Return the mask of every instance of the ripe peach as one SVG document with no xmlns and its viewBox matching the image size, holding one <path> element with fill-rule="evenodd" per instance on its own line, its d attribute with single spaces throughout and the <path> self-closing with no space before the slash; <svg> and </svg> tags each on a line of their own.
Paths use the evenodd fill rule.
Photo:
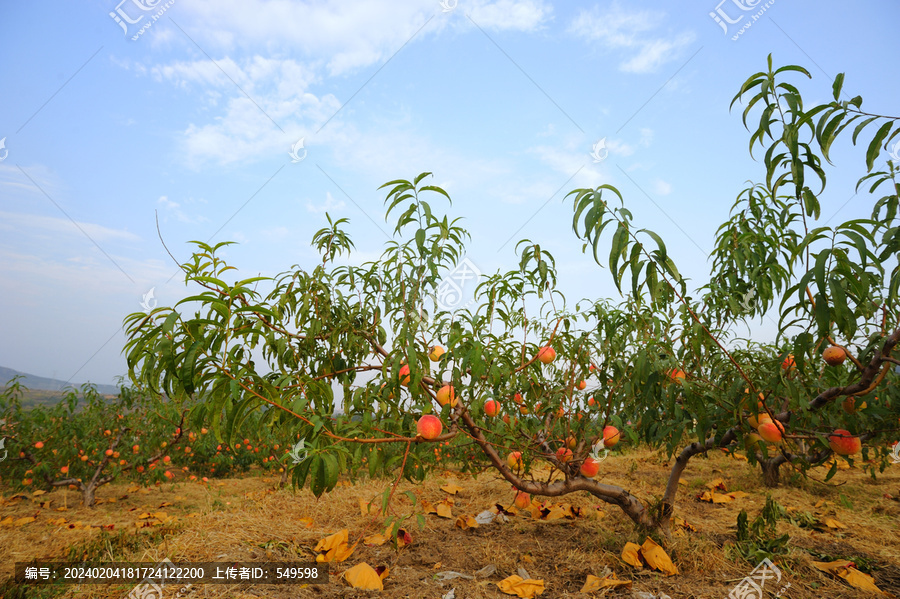
<svg viewBox="0 0 900 599">
<path fill-rule="evenodd" d="M 35 448 L 37 449 L 41 449 L 44 447 L 44 443 L 40 441 L 39 441 L 35 443 Z"/>
<path fill-rule="evenodd" d="M 410 382 L 411 378 L 410 373 L 410 369 L 408 365 L 403 365 L 400 369 L 398 375 L 400 379 L 401 385 L 408 386 Z"/>
<path fill-rule="evenodd" d="M 539 351 L 537 355 L 538 360 L 544 364 L 548 364 L 554 361 L 556 354 L 555 350 L 549 346 L 543 346 Z"/>
<path fill-rule="evenodd" d="M 518 404 L 522 404 L 523 402 L 523 397 L 520 393 L 516 393 L 513 398 L 514 402 Z"/>
<path fill-rule="evenodd" d="M 758 429 L 762 424 L 768 422 L 772 422 L 772 419 L 767 412 L 762 412 L 757 415 L 752 415 L 748 418 L 748 422 L 754 429 Z"/>
<path fill-rule="evenodd" d="M 560 462 L 566 463 L 572 460 L 573 454 L 571 450 L 565 447 L 560 447 L 556 452 L 556 457 Z"/>
<path fill-rule="evenodd" d="M 531 499 L 529 494 L 524 492 L 517 492 L 514 502 L 515 507 L 521 510 L 527 509 L 531 503 Z"/>
<path fill-rule="evenodd" d="M 142 473 L 144 470 L 144 466 L 141 465 L 137 467 L 136 470 L 138 473 Z"/>
<path fill-rule="evenodd" d="M 782 364 L 782 369 L 787 371 L 791 371 L 795 369 L 795 362 L 793 354 L 789 354 L 784 360 Z"/>
<path fill-rule="evenodd" d="M 109 457 L 111 457 L 113 454 L 114 453 L 112 449 L 108 449 L 105 451 L 105 455 Z"/>
<path fill-rule="evenodd" d="M 836 429 L 833 434 L 828 437 L 830 449 L 839 455 L 852 455 L 861 451 L 861 441 L 858 437 L 852 436 L 849 431 L 842 429 Z"/>
<path fill-rule="evenodd" d="M 588 399 L 588 406 L 592 407 L 596 406 L 597 403 L 594 397 L 593 396 Z"/>
<path fill-rule="evenodd" d="M 443 347 L 439 345 L 436 345 L 431 348 L 429 355 L 429 359 L 433 362 L 438 362 L 441 358 L 444 355 L 445 351 Z"/>
<path fill-rule="evenodd" d="M 201 434 L 206 434 L 208 433 L 208 429 L 206 428 L 201 428 Z"/>
<path fill-rule="evenodd" d="M 826 363 L 831 366 L 839 366 L 846 360 L 846 353 L 842 347 L 830 346 L 823 351 L 823 358 Z"/>
<path fill-rule="evenodd" d="M 686 373 L 680 369 L 676 368 L 671 370 L 668 374 L 669 379 L 674 382 L 681 383 L 686 377 Z"/>
<path fill-rule="evenodd" d="M 425 414 L 417 421 L 417 433 L 425 439 L 433 439 L 439 436 L 442 431 L 442 421 L 437 417 L 430 414 Z"/>
<path fill-rule="evenodd" d="M 504 414 L 502 418 L 503 422 L 508 425 L 510 424 L 510 418 L 508 414 Z"/>
<path fill-rule="evenodd" d="M 133 453 L 138 453 L 139 451 L 139 445 L 134 445 L 132 449 L 133 449 Z"/>
<path fill-rule="evenodd" d="M 576 448 L 578 440 L 573 436 L 570 435 L 566 440 L 566 446 L 573 450 Z"/>
<path fill-rule="evenodd" d="M 174 474 L 171 472 L 167 470 L 164 474 L 166 478 L 170 479 L 174 478 Z"/>
<path fill-rule="evenodd" d="M 758 433 L 761 438 L 767 442 L 777 444 L 781 442 L 784 429 L 784 425 L 778 420 L 759 423 Z"/>
<path fill-rule="evenodd" d="M 438 402 L 442 407 L 449 403 L 451 407 L 455 407 L 457 405 L 458 401 L 455 396 L 455 391 L 452 385 L 445 385 L 437 392 L 436 397 Z"/>
<path fill-rule="evenodd" d="M 510 453 L 507 459 L 507 463 L 510 468 L 514 468 L 518 467 L 522 465 L 522 457 L 521 452 L 517 451 L 513 451 L 515 452 Z"/>
<path fill-rule="evenodd" d="M 496 400 L 487 400 L 484 405 L 484 413 L 488 416 L 492 417 L 497 415 L 499 413 L 500 405 Z"/>
<path fill-rule="evenodd" d="M 619 442 L 620 438 L 620 434 L 617 428 L 611 425 L 607 425 L 603 430 L 603 435 L 604 445 L 606 448 L 610 448 L 614 446 Z"/>
<path fill-rule="evenodd" d="M 69 469 L 68 466 L 64 466 L 60 468 L 61 473 L 65 474 L 68 473 Z"/>
<path fill-rule="evenodd" d="M 171 461 L 171 460 L 170 456 L 166 455 L 168 456 L 164 456 L 163 461 L 166 463 L 170 463 Z"/>
<path fill-rule="evenodd" d="M 587 385 L 586 381 L 582 380 L 577 384 L 577 388 L 580 390 L 584 390 L 585 389 Z"/>
<path fill-rule="evenodd" d="M 88 459 L 89 459 L 87 455 L 82 455 L 80 459 L 84 462 L 88 461 Z"/>
<path fill-rule="evenodd" d="M 598 461 L 593 459 L 592 457 L 587 457 L 582 463 L 580 467 L 580 471 L 581 475 L 589 478 L 593 478 L 598 474 L 600 465 Z"/>
</svg>

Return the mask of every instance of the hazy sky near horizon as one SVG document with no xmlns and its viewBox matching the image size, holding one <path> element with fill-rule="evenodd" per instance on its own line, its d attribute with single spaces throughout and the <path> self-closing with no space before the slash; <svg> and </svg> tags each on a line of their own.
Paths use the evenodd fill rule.
<svg viewBox="0 0 900 599">
<path fill-rule="evenodd" d="M 571 303 L 583 297 L 618 297 L 608 271 L 597 266 L 572 231 L 570 190 L 609 182 L 621 190 L 638 226 L 658 232 L 693 289 L 708 282 L 715 232 L 748 180 L 761 181 L 763 168 L 748 155 L 749 134 L 729 104 L 746 77 L 765 68 L 770 52 L 776 65 L 799 64 L 809 69 L 813 80 L 792 76 L 809 104 L 830 101 L 833 76 L 845 72 L 845 97 L 863 95 L 865 108 L 881 114 L 899 114 L 896 34 L 900 5 L 891 1 L 798 3 L 782 0 L 567 2 L 540 0 L 362 0 L 324 2 L 276 0 L 112 0 L 21 2 L 0 0 L 0 37 L 5 43 L 0 107 L 0 365 L 73 382 L 111 383 L 125 372 L 123 318 L 147 305 L 171 305 L 190 293 L 157 236 L 157 219 L 166 244 L 180 262 L 190 257 L 190 240 L 239 242 L 224 254 L 241 276 L 274 275 L 296 264 L 311 269 L 319 259 L 309 240 L 329 215 L 349 218 L 357 263 L 378 258 L 392 229 L 384 220 L 382 183 L 428 171 L 455 201 L 452 206 L 433 199 L 433 206 L 463 220 L 472 235 L 467 258 L 484 274 L 516 268 L 516 241 L 528 237 L 556 256 L 561 289 Z M 863 151 L 844 140 L 836 147 L 822 204 L 822 221 L 868 216 L 872 201 L 853 190 L 864 170 Z M 768 320 L 753 327 L 754 337 L 771 338 L 775 327 Z"/>
</svg>

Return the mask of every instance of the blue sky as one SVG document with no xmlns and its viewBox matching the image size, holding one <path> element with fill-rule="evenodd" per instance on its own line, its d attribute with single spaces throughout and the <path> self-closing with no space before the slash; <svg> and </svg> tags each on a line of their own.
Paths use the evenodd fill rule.
<svg viewBox="0 0 900 599">
<path fill-rule="evenodd" d="M 310 269 L 318 262 L 310 237 L 332 217 L 348 217 L 359 262 L 377 259 L 391 229 L 384 221 L 382 183 L 429 170 L 454 199 L 453 207 L 433 201 L 453 216 L 461 216 L 472 237 L 467 256 L 485 274 L 516 267 L 515 242 L 528 237 L 557 257 L 561 289 L 569 300 L 617 296 L 608 272 L 595 265 L 571 231 L 572 203 L 562 198 L 574 188 L 610 183 L 621 189 L 638 225 L 661 233 L 681 271 L 697 286 L 707 283 L 714 235 L 747 180 L 761 180 L 762 168 L 747 155 L 748 134 L 728 105 L 742 82 L 773 54 L 775 63 L 807 66 L 814 79 L 798 82 L 808 103 L 830 100 L 833 76 L 845 71 L 847 97 L 860 94 L 873 112 L 897 114 L 896 26 L 900 5 L 886 0 L 860 6 L 844 2 L 728 1 L 556 3 L 542 0 L 363 0 L 326 2 L 227 0 L 2 2 L 0 8 L 2 107 L 0 123 L 0 365 L 78 383 L 110 383 L 125 371 L 122 322 L 151 288 L 159 305 L 173 304 L 188 292 L 156 235 L 156 214 L 166 243 L 180 261 L 188 258 L 192 239 L 241 242 L 225 254 L 242 276 L 273 275 L 297 264 Z M 833 223 L 869 214 L 871 201 L 852 194 L 863 160 L 845 143 L 836 149 L 821 213 Z M 716 11 L 738 22 L 724 31 L 709 14 Z M 771 339 L 773 325 L 763 321 L 753 334 Z M 302 160 L 293 163 L 290 150 L 303 138 Z M 592 146 L 603 138 L 607 150 L 592 158 Z"/>
</svg>

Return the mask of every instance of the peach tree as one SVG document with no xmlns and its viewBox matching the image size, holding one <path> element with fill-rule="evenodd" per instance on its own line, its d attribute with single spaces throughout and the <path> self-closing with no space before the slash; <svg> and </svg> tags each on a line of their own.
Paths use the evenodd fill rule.
<svg viewBox="0 0 900 599">
<path fill-rule="evenodd" d="M 518 268 L 482 277 L 469 308 L 448 312 L 441 303 L 442 282 L 464 259 L 467 234 L 457 220 L 433 212 L 432 199 L 451 200 L 444 189 L 422 183 L 430 173 L 386 183 L 386 219 L 395 218 L 394 235 L 378 262 L 339 266 L 336 259 L 354 250 L 344 219 L 332 220 L 312 238 L 323 260 L 309 271 L 297 265 L 275 277 L 225 281 L 230 266 L 216 253 L 223 245 L 200 244 L 183 267 L 185 282 L 198 291 L 173 306 L 128 316 L 126 353 L 133 382 L 180 401 L 195 402 L 194 424 L 208 423 L 217 437 L 229 444 L 251 412 L 262 412 L 261 425 L 298 439 L 290 466 L 295 486 L 307 485 L 318 496 L 334 488 L 342 472 L 354 472 L 365 462 L 370 475 L 390 474 L 423 481 L 433 446 L 459 436 L 475 444 L 493 468 L 520 492 L 551 497 L 582 491 L 619 507 L 640 527 L 668 531 L 679 479 L 689 460 L 714 448 L 751 447 L 750 459 L 763 461 L 771 483 L 782 463 L 811 468 L 828 457 L 832 448 L 859 436 L 868 441 L 895 431 L 900 401 L 886 402 L 897 390 L 886 377 L 900 333 L 896 317 L 896 269 L 886 277 L 882 264 L 896 246 L 896 186 L 871 219 L 846 223 L 830 229 L 808 227 L 818 215 L 818 199 L 805 183 L 807 169 L 825 179 L 816 151 L 827 153 L 831 118 L 848 107 L 837 103 L 804 112 L 798 90 L 776 78 L 801 67 L 772 70 L 750 77 L 738 97 L 757 89 L 744 116 L 757 104 L 766 108 L 750 144 L 767 143 L 766 180 L 738 197 L 737 212 L 719 231 L 711 285 L 693 300 L 661 237 L 637 226 L 619 191 L 610 185 L 572 191 L 574 231 L 599 264 L 608 266 L 623 301 L 585 300 L 572 304 L 557 290 L 555 258 L 529 239 L 517 244 Z M 622 438 L 665 449 L 674 460 L 668 482 L 651 506 L 602 478 L 602 455 Z M 780 334 L 774 349 L 733 337 L 734 326 L 751 316 L 768 315 L 779 299 Z M 860 417 L 832 409 L 837 398 L 872 393 L 879 383 L 885 385 L 884 403 L 873 402 Z M 814 371 L 815 355 L 822 344 L 842 346 L 856 369 Z M 766 430 L 773 445 L 759 444 L 747 420 Z M 751 287 L 759 300 L 748 309 L 738 310 Z M 881 127 L 872 142 L 879 150 L 889 138 Z M 852 430 L 829 441 L 838 425 Z M 878 310 L 878 328 L 866 323 Z M 887 289 L 875 307 L 874 293 Z M 893 181 L 891 172 L 873 182 Z M 888 450 L 878 452 L 883 466 Z"/>
</svg>

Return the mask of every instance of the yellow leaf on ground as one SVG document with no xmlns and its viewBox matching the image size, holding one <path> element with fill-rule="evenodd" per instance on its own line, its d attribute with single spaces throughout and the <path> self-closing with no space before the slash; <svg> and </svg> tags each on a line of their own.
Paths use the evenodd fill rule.
<svg viewBox="0 0 900 599">
<path fill-rule="evenodd" d="M 749 494 L 745 492 L 739 491 L 734 491 L 736 492 L 731 492 L 727 494 L 729 496 L 733 498 L 733 499 L 737 499 L 749 496 Z"/>
<path fill-rule="evenodd" d="M 598 506 L 587 510 L 587 514 L 589 518 L 593 518 L 600 519 L 605 517 L 606 513 Z"/>
<path fill-rule="evenodd" d="M 724 480 L 721 478 L 716 478 L 705 485 L 709 489 L 714 489 L 718 488 L 724 491 L 725 489 Z"/>
<path fill-rule="evenodd" d="M 168 507 L 174 505 L 174 503 L 170 502 L 164 502 L 157 507 L 161 508 Z"/>
<path fill-rule="evenodd" d="M 349 541 L 349 533 L 348 529 L 343 529 L 343 530 L 328 536 L 320 540 L 317 544 L 314 550 L 318 552 L 326 552 L 342 545 L 347 545 Z"/>
<path fill-rule="evenodd" d="M 676 527 L 679 527 L 689 531 L 696 532 L 696 528 L 686 521 L 679 517 L 674 517 L 673 522 Z"/>
<path fill-rule="evenodd" d="M 503 593 L 510 595 L 514 595 L 524 599 L 531 599 L 543 593 L 545 589 L 543 580 L 527 579 L 523 579 L 517 575 L 513 575 L 496 584 Z"/>
<path fill-rule="evenodd" d="M 593 575 L 588 575 L 585 583 L 580 592 L 584 593 L 588 593 L 596 591 L 602 588 L 617 588 L 622 587 L 630 589 L 632 584 L 632 581 L 618 579 L 614 573 L 602 578 L 600 578 Z"/>
<path fill-rule="evenodd" d="M 383 586 L 382 579 L 374 569 L 366 563 L 363 562 L 347 570 L 343 575 L 344 579 L 354 588 L 366 590 L 383 590 Z"/>
<path fill-rule="evenodd" d="M 457 485 L 453 484 L 448 484 L 439 488 L 450 495 L 455 495 L 464 490 L 463 488 Z"/>
<path fill-rule="evenodd" d="M 420 500 L 420 504 L 424 514 L 437 514 L 437 510 L 435 508 L 431 503 L 424 499 Z"/>
<path fill-rule="evenodd" d="M 479 526 L 475 518 L 469 515 L 460 515 L 455 522 L 455 526 L 464 530 L 472 528 L 478 528 Z"/>
<path fill-rule="evenodd" d="M 875 585 L 873 577 L 862 572 L 853 567 L 849 567 L 838 571 L 837 575 L 846 581 L 852 586 L 862 590 L 883 594 L 883 591 Z"/>
<path fill-rule="evenodd" d="M 550 506 L 549 511 L 541 519 L 548 521 L 564 518 L 570 515 L 572 513 L 570 511 L 566 511 L 562 506 L 558 505 Z"/>
<path fill-rule="evenodd" d="M 331 562 L 341 562 L 346 560 L 354 551 L 356 544 L 352 546 L 348 546 L 349 540 L 349 534 L 346 528 L 319 541 L 314 550 L 324 552 L 317 556 L 316 560 L 318 563 Z"/>
<path fill-rule="evenodd" d="M 846 525 L 837 520 L 833 518 L 825 518 L 824 523 L 827 527 L 834 529 L 843 529 L 847 528 Z"/>
<path fill-rule="evenodd" d="M 656 543 L 652 539 L 647 538 L 641 547 L 641 553 L 649 566 L 664 573 L 668 576 L 677 575 L 678 571 L 665 551 Z"/>
<path fill-rule="evenodd" d="M 439 517 L 446 518 L 452 518 L 451 504 L 442 501 L 436 505 L 436 513 Z"/>
<path fill-rule="evenodd" d="M 31 522 L 33 522 L 37 519 L 34 517 L 28 516 L 30 517 L 25 517 L 19 518 L 14 521 L 14 525 L 17 526 L 22 526 Z"/>
<path fill-rule="evenodd" d="M 146 512 L 138 516 L 138 519 L 147 519 L 151 518 L 151 514 Z"/>
<path fill-rule="evenodd" d="M 835 573 L 842 568 L 848 567 L 851 562 L 847 560 L 839 560 L 831 562 L 812 562 L 813 566 L 821 571 L 828 573 Z"/>
<path fill-rule="evenodd" d="M 360 511 L 362 516 L 367 516 L 369 513 L 370 504 L 369 502 L 365 502 L 362 498 L 358 499 L 359 503 Z"/>
<path fill-rule="evenodd" d="M 626 563 L 636 568 L 643 568 L 643 564 L 640 555 L 641 546 L 631 542 L 627 542 L 622 552 L 621 559 Z"/>
<path fill-rule="evenodd" d="M 679 478 L 678 484 L 680 484 L 686 486 L 688 485 L 688 482 L 686 480 L 680 479 Z"/>
<path fill-rule="evenodd" d="M 389 538 L 381 534 L 375 534 L 368 536 L 363 539 L 364 544 L 368 546 L 378 546 L 382 545 L 387 542 Z"/>
</svg>

